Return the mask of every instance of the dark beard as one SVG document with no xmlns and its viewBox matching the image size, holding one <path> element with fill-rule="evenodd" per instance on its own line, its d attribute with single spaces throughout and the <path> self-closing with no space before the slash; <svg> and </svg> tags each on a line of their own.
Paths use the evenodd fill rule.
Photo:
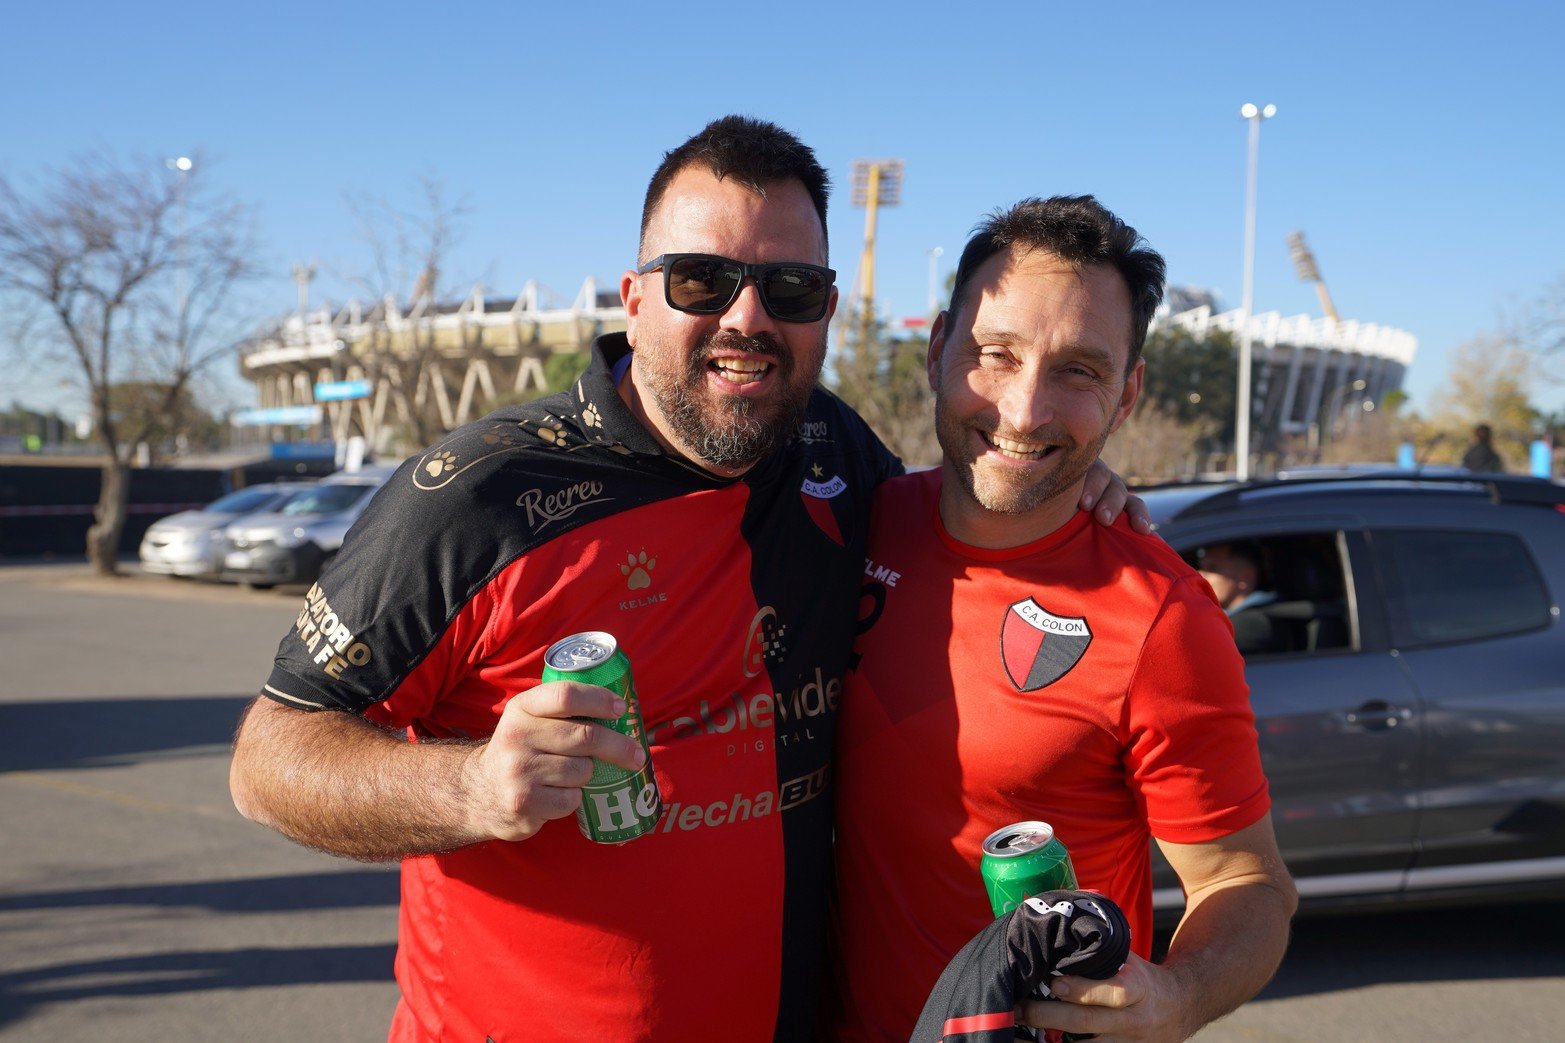
<svg viewBox="0 0 1565 1043">
<path fill-rule="evenodd" d="M 649 383 L 652 397 L 679 441 L 688 447 L 706 464 L 723 468 L 749 467 L 791 437 L 808 401 L 809 388 L 801 395 L 790 394 L 795 365 L 793 357 L 769 336 L 747 337 L 728 331 L 720 331 L 703 340 L 678 377 L 666 380 L 657 373 Z M 698 393 L 705 387 L 708 360 L 717 349 L 734 349 L 762 355 L 775 367 L 774 376 L 784 390 L 783 400 L 765 404 L 738 396 L 711 403 Z"/>
</svg>

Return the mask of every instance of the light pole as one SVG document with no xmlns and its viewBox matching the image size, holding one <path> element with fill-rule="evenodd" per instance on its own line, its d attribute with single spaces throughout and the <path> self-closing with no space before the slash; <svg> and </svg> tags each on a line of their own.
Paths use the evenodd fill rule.
<svg viewBox="0 0 1565 1043">
<path fill-rule="evenodd" d="M 868 345 L 874 324 L 875 266 L 875 241 L 878 208 L 900 205 L 900 193 L 903 177 L 904 163 L 902 159 L 862 160 L 854 160 L 852 171 L 852 204 L 867 208 L 864 248 L 857 280 L 861 310 L 861 343 Z"/>
<path fill-rule="evenodd" d="M 180 342 L 179 346 L 183 350 L 184 344 L 188 290 L 187 284 L 186 203 L 186 180 L 194 164 L 187 155 L 166 160 L 165 166 L 177 172 L 177 245 L 178 257 L 177 280 L 177 332 Z"/>
<path fill-rule="evenodd" d="M 928 250 L 929 261 L 928 284 L 928 314 L 932 320 L 939 310 L 939 299 L 937 293 L 937 264 L 939 257 L 943 255 L 943 248 L 938 246 Z"/>
<path fill-rule="evenodd" d="M 1240 108 L 1240 115 L 1249 122 L 1243 282 L 1235 444 L 1237 480 L 1244 481 L 1249 479 L 1252 360 L 1250 327 L 1253 299 L 1253 279 L 1257 172 L 1260 122 L 1276 114 L 1276 106 L 1269 104 L 1261 108 L 1248 102 Z"/>
</svg>

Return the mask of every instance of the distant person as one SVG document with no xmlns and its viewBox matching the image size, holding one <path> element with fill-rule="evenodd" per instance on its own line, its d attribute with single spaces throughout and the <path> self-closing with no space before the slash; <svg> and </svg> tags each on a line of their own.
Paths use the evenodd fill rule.
<svg viewBox="0 0 1565 1043">
<path fill-rule="evenodd" d="M 1461 466 L 1470 472 L 1492 473 L 1500 473 L 1505 471 L 1504 462 L 1492 445 L 1492 429 L 1489 424 L 1481 423 L 1474 427 L 1470 436 L 1470 445 L 1462 457 Z"/>
<path fill-rule="evenodd" d="M 1286 651 L 1289 643 L 1275 621 L 1260 609 L 1277 601 L 1278 594 L 1261 586 L 1263 556 L 1260 549 L 1252 540 L 1210 545 L 1199 554 L 1198 570 L 1212 588 L 1233 626 L 1236 646 L 1244 654 Z"/>
</svg>

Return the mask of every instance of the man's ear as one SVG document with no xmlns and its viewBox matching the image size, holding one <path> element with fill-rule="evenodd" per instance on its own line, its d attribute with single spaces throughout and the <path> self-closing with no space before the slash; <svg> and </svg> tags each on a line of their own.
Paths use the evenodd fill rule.
<svg viewBox="0 0 1565 1043">
<path fill-rule="evenodd" d="M 1135 364 L 1127 376 L 1110 430 L 1115 432 L 1131 414 L 1139 397 L 1143 384 L 1145 359 L 1138 356 Z"/>
<path fill-rule="evenodd" d="M 636 345 L 636 331 L 642 295 L 639 277 L 634 270 L 627 269 L 622 274 L 620 284 L 620 295 L 625 309 L 627 326 L 626 331 L 627 340 L 633 349 Z"/>
<path fill-rule="evenodd" d="M 941 311 L 936 317 L 931 329 L 926 355 L 926 377 L 931 390 L 938 390 L 940 363 L 949 324 L 949 311 Z"/>
</svg>

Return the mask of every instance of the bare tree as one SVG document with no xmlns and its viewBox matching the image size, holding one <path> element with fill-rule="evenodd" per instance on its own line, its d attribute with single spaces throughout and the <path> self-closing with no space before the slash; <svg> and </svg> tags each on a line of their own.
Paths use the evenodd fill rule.
<svg viewBox="0 0 1565 1043">
<path fill-rule="evenodd" d="M 1489 334 L 1472 337 L 1452 350 L 1445 386 L 1435 397 L 1428 426 L 1431 442 L 1436 434 L 1443 436 L 1440 447 L 1430 459 L 1440 462 L 1459 460 L 1473 425 L 1484 422 L 1492 427 L 1496 447 L 1512 467 L 1525 458 L 1538 421 L 1538 413 L 1532 402 L 1530 392 L 1537 369 L 1537 355 L 1506 334 Z"/>
<path fill-rule="evenodd" d="M 205 192 L 203 164 L 184 160 L 172 175 L 163 164 L 143 161 L 121 166 L 102 156 L 87 156 L 48 174 L 28 192 L 0 175 L 0 290 L 18 315 L 18 348 L 63 363 L 76 374 L 89 403 L 95 438 L 106 454 L 100 496 L 87 540 L 87 556 L 99 573 L 112 574 L 126 514 L 131 451 L 161 424 L 177 431 L 194 375 L 235 348 L 229 297 L 239 282 L 255 274 L 250 210 L 239 203 Z M 123 410 L 116 403 L 116 388 L 129 382 L 158 388 L 162 399 L 153 409 Z"/>
<path fill-rule="evenodd" d="M 377 302 L 369 315 L 370 334 L 357 351 L 357 358 L 374 384 L 384 380 L 390 389 L 392 401 L 412 445 L 425 447 L 445 432 L 440 410 L 428 392 L 431 368 L 441 366 L 443 346 L 437 342 L 433 319 L 443 295 L 449 296 L 450 288 L 442 282 L 445 261 L 463 234 L 462 221 L 471 210 L 464 201 L 449 202 L 441 182 L 427 174 L 419 178 L 422 204 L 414 210 L 401 209 L 386 199 L 361 195 L 348 197 L 347 205 L 359 225 L 361 238 L 369 250 L 373 274 L 349 279 Z"/>
<path fill-rule="evenodd" d="M 1105 462 L 1131 484 L 1147 485 L 1188 476 L 1205 469 L 1218 421 L 1210 417 L 1183 418 L 1167 405 L 1143 396 L 1132 415 L 1106 443 L 1102 455 Z"/>
<path fill-rule="evenodd" d="M 935 430 L 933 393 L 929 387 L 926 368 L 927 338 L 893 339 L 882 320 L 863 323 L 857 301 L 838 316 L 839 342 L 833 353 L 833 390 L 857 411 L 887 445 L 910 467 L 934 465 L 941 459 Z"/>
</svg>

